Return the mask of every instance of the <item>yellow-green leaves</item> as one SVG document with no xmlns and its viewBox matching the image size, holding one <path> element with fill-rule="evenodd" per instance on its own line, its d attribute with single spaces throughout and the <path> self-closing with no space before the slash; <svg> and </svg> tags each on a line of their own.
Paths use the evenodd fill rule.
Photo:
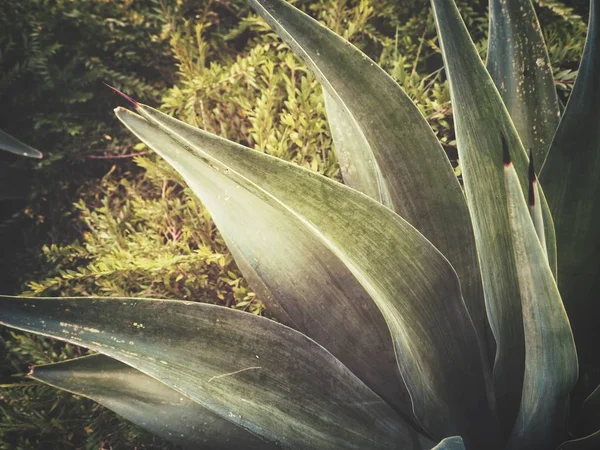
<svg viewBox="0 0 600 450">
<path fill-rule="evenodd" d="M 14 137 L 5 132 L 0 129 L 0 150 L 4 150 L 15 154 L 39 159 L 43 156 L 41 152 L 20 141 Z"/>
<path fill-rule="evenodd" d="M 0 302 L 0 323 L 87 347 L 120 361 L 156 379 L 221 417 L 282 448 L 331 449 L 386 449 L 398 446 L 408 449 L 426 449 L 428 441 L 421 438 L 384 402 L 326 350 L 302 334 L 268 319 L 222 307 L 192 302 L 120 298 L 17 298 L 1 297 Z"/>
<path fill-rule="evenodd" d="M 559 106 L 548 54 L 541 29 L 531 0 L 490 0 L 490 29 L 489 34 L 487 68 L 499 91 L 514 123 L 525 149 L 532 151 L 538 170 L 544 161 L 559 120 Z"/>
<path fill-rule="evenodd" d="M 249 432 L 205 408 L 163 383 L 125 364 L 101 354 L 97 354 L 58 363 L 36 366 L 28 376 L 33 379 L 78 395 L 89 398 L 112 410 L 150 432 L 185 448 L 227 449 L 233 448 L 256 449 L 273 449 L 277 447 L 262 440 Z"/>
<path fill-rule="evenodd" d="M 279 212 L 280 223 L 263 230 L 264 247 L 280 227 L 288 227 L 288 220 L 301 233 L 309 233 L 342 262 L 370 296 L 381 312 L 391 333 L 399 369 L 411 395 L 413 410 L 421 425 L 436 437 L 460 434 L 467 443 L 472 442 L 476 445 L 495 445 L 497 427 L 486 393 L 486 376 L 475 331 L 462 298 L 459 281 L 451 265 L 419 232 L 392 211 L 359 192 L 299 167 L 230 142 L 184 124 L 143 105 L 139 105 L 138 110 L 147 120 L 123 110 L 117 111 L 117 115 L 131 130 L 172 164 L 197 193 L 202 193 L 201 185 L 216 182 L 215 177 L 206 178 L 210 171 L 224 175 L 228 183 L 235 183 L 230 195 L 247 192 L 249 207 L 268 208 Z M 214 204 L 213 211 L 229 207 L 223 197 L 221 203 Z M 247 226 L 237 221 L 238 229 Z M 313 253 L 311 257 L 320 258 L 320 253 Z"/>
</svg>

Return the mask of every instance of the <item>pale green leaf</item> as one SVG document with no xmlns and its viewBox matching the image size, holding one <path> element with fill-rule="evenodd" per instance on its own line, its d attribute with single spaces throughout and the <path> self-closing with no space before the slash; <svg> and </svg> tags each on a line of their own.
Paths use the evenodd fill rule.
<svg viewBox="0 0 600 450">
<path fill-rule="evenodd" d="M 465 447 L 462 438 L 458 437 L 448 437 L 443 440 L 431 450 L 465 450 Z"/>
<path fill-rule="evenodd" d="M 559 444 L 566 434 L 568 397 L 577 380 L 578 374 L 577 354 L 569 322 L 555 281 L 543 249 L 540 243 L 523 194 L 521 185 L 513 164 L 507 161 L 504 167 L 509 220 L 513 239 L 513 250 L 521 299 L 525 341 L 525 367 L 522 396 L 518 415 L 508 447 L 511 450 L 526 450 L 534 448 L 552 448 Z"/>
<path fill-rule="evenodd" d="M 223 418 L 282 448 L 331 449 L 385 449 L 399 446 L 409 449 L 423 449 L 424 442 L 394 411 L 326 350 L 299 332 L 265 318 L 223 307 L 193 302 L 123 298 L 34 298 L 0 297 L 0 323 L 18 329 L 36 333 L 90 348 L 122 362 L 160 381 Z"/>
<path fill-rule="evenodd" d="M 484 340 L 489 331 L 484 305 L 472 227 L 463 193 L 447 157 L 436 136 L 419 110 L 398 84 L 379 66 L 358 49 L 284 0 L 248 0 L 249 4 L 266 20 L 315 75 L 323 86 L 326 107 L 336 151 L 345 183 L 377 200 L 392 209 L 423 234 L 450 262 L 457 271 L 466 303 L 484 349 Z"/>
<path fill-rule="evenodd" d="M 533 156 L 532 152 L 530 152 L 529 171 L 529 195 L 528 202 L 530 217 L 533 222 L 536 233 L 545 254 L 547 258 L 547 248 L 542 207 L 540 192 L 539 182 L 535 172 Z"/>
<path fill-rule="evenodd" d="M 208 178 L 211 171 L 222 175 L 239 186 L 237 191 L 250 193 L 255 197 L 250 207 L 268 207 L 286 214 L 298 230 L 310 232 L 345 264 L 372 298 L 384 317 L 391 333 L 400 371 L 411 395 L 415 414 L 424 428 L 435 436 L 460 434 L 468 442 L 494 442 L 495 423 L 487 402 L 484 367 L 478 349 L 477 337 L 460 292 L 460 285 L 452 266 L 420 233 L 392 211 L 359 192 L 317 174 L 194 128 L 143 105 L 136 108 L 148 121 L 123 109 L 117 110 L 117 115 L 127 127 L 174 166 L 198 195 L 202 195 L 202 185 L 213 181 Z M 215 210 L 229 207 L 223 200 Z M 279 226 L 289 226 L 282 221 Z"/>
<path fill-rule="evenodd" d="M 522 175 L 521 183 L 523 190 L 527 191 L 527 171 L 528 159 L 519 137 L 494 83 L 482 62 L 463 22 L 453 0 L 432 0 L 438 33 L 445 64 L 446 73 L 450 83 L 458 149 L 467 199 L 475 233 L 488 316 L 496 344 L 496 356 L 494 368 L 494 378 L 498 406 L 505 431 L 509 432 L 518 409 L 524 368 L 525 354 L 520 296 L 507 208 L 502 165 L 502 139 L 507 142 L 513 156 L 515 166 Z M 550 262 L 554 261 L 554 235 L 550 221 L 545 221 L 545 231 Z M 540 189 L 542 207 L 546 208 L 542 190 Z"/>
<path fill-rule="evenodd" d="M 214 413 L 153 378 L 125 364 L 101 354 L 96 354 L 53 364 L 34 366 L 28 377 L 49 385 L 93 400 L 108 408 L 150 432 L 183 447 L 193 449 L 229 449 L 233 448 L 256 449 L 273 449 L 277 447 L 262 440 L 240 427 Z"/>
<path fill-rule="evenodd" d="M 526 150 L 531 150 L 540 169 L 545 159 L 553 136 L 556 130 L 560 118 L 558 99 L 549 58 L 541 28 L 534 9 L 531 0 L 490 0 L 490 29 L 489 34 L 487 68 L 501 95 Z"/>
<path fill-rule="evenodd" d="M 0 150 L 4 150 L 18 155 L 30 157 L 35 158 L 42 158 L 42 153 L 17 139 L 4 131 L 0 130 Z"/>
</svg>

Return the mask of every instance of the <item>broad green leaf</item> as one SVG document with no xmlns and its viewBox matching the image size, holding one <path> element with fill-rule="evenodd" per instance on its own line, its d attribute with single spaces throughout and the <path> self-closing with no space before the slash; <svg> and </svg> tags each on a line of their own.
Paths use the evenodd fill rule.
<svg viewBox="0 0 600 450">
<path fill-rule="evenodd" d="M 597 450 L 600 446 L 600 430 L 588 436 L 581 438 L 572 440 L 565 442 L 559 446 L 557 450 Z"/>
<path fill-rule="evenodd" d="M 529 173 L 529 191 L 528 202 L 530 217 L 533 222 L 536 233 L 545 254 L 547 258 L 547 251 L 545 231 L 539 184 L 534 165 L 534 157 L 531 151 L 530 153 L 529 168 L 528 175 Z"/>
<path fill-rule="evenodd" d="M 482 344 L 489 331 L 485 310 L 474 239 L 464 195 L 443 148 L 422 114 L 402 89 L 385 71 L 358 49 L 321 24 L 283 0 L 248 0 L 248 2 L 279 35 L 315 75 L 322 84 L 330 126 L 345 183 L 391 208 L 423 234 L 450 262 L 457 271 L 466 303 Z"/>
<path fill-rule="evenodd" d="M 9 134 L 1 130 L 0 131 L 0 150 L 4 150 L 15 154 L 35 158 L 42 158 L 42 153 L 35 149 L 25 144 Z"/>
<path fill-rule="evenodd" d="M 49 385 L 93 400 L 108 408 L 150 432 L 185 448 L 226 449 L 238 448 L 259 449 L 273 449 L 277 447 L 262 440 L 240 427 L 214 413 L 153 378 L 125 364 L 101 354 L 96 354 L 53 364 L 35 366 L 28 376 L 33 379 Z"/>
<path fill-rule="evenodd" d="M 431 450 L 465 450 L 464 444 L 462 438 L 458 437 L 448 437 L 443 440 Z"/>
<path fill-rule="evenodd" d="M 560 116 L 558 100 L 549 58 L 541 28 L 534 9 L 531 0 L 489 0 L 490 17 L 487 68 L 504 101 L 526 150 L 531 150 L 539 169 L 546 157 L 553 136 L 558 125 Z"/>
<path fill-rule="evenodd" d="M 466 441 L 485 445 L 489 442 L 496 442 L 493 416 L 487 404 L 485 376 L 475 331 L 462 298 L 456 273 L 446 259 L 416 230 L 392 211 L 359 192 L 317 174 L 194 128 L 143 105 L 136 108 L 148 121 L 123 109 L 117 110 L 117 115 L 127 127 L 174 166 L 198 195 L 202 194 L 202 185 L 213 181 L 207 178 L 211 172 L 221 174 L 238 186 L 237 191 L 250 193 L 254 196 L 249 207 L 260 207 L 264 204 L 294 219 L 293 226 L 311 233 L 346 265 L 380 309 L 391 333 L 400 371 L 411 395 L 415 415 L 424 428 L 435 436 L 460 434 Z M 224 201 L 214 211 L 229 207 Z M 263 234 L 265 245 L 271 245 L 267 234 Z M 325 304 L 323 314 L 329 313 Z"/>
<path fill-rule="evenodd" d="M 424 441 L 382 400 L 325 349 L 299 332 L 265 318 L 222 307 L 192 302 L 123 298 L 32 298 L 2 297 L 0 301 L 0 323 L 20 330 L 32 332 L 90 348 L 122 362 L 160 381 L 223 418 L 282 448 L 333 449 L 392 448 L 396 446 L 411 449 L 422 449 Z"/>
<path fill-rule="evenodd" d="M 475 234 L 487 310 L 492 332 L 496 342 L 496 357 L 494 367 L 494 380 L 499 411 L 506 433 L 510 431 L 519 406 L 525 359 L 525 353 L 520 296 L 507 208 L 502 162 L 502 140 L 508 143 L 518 173 L 522 174 L 521 184 L 525 193 L 528 189 L 526 176 L 528 159 L 519 137 L 494 83 L 484 66 L 470 37 L 453 0 L 432 0 L 440 44 L 450 85 L 458 148 L 467 200 Z M 545 231 L 550 262 L 554 261 L 554 235 L 550 221 L 545 221 Z M 542 207 L 546 208 L 542 190 L 540 189 Z"/>
<path fill-rule="evenodd" d="M 279 321 L 305 334 L 326 348 L 380 396 L 404 416 L 409 422 L 418 427 L 412 409 L 412 401 L 399 372 L 391 337 L 383 317 L 369 295 L 341 260 L 310 230 L 305 227 L 295 216 L 285 209 L 274 207 L 229 179 L 226 175 L 227 168 L 221 173 L 203 164 L 194 175 L 202 182 L 192 181 L 190 185 L 196 194 L 204 201 L 244 276 Z M 157 117 L 171 122 L 176 128 L 183 124 L 167 116 L 156 113 Z M 139 108 L 145 107 L 125 96 Z M 219 154 L 218 147 L 209 147 Z"/>
<path fill-rule="evenodd" d="M 581 380 L 589 382 L 589 390 L 600 384 L 600 360 L 597 344 L 600 340 L 600 312 L 596 301 L 600 287 L 600 175 L 600 5 L 598 0 L 593 0 L 591 4 L 589 29 L 581 63 L 575 85 L 540 176 L 554 217 L 558 243 L 558 281 L 567 311 L 572 322 L 580 358 L 582 372 L 586 373 L 588 377 Z"/>
<path fill-rule="evenodd" d="M 514 257 L 517 270 L 517 278 L 521 296 L 525 343 L 525 368 L 522 394 L 519 412 L 508 446 L 509 450 L 526 450 L 534 448 L 553 448 L 560 443 L 566 434 L 568 397 L 577 380 L 578 372 L 577 354 L 569 322 L 554 278 L 543 249 L 540 243 L 523 194 L 519 178 L 512 163 L 507 161 L 504 167 L 509 220 L 513 239 Z"/>
</svg>

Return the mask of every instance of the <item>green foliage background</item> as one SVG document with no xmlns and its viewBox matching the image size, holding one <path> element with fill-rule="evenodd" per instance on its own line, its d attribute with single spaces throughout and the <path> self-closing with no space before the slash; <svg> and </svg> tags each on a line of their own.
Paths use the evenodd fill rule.
<svg viewBox="0 0 600 450">
<path fill-rule="evenodd" d="M 183 120 L 230 139 L 336 178 L 340 177 L 325 116 L 320 86 L 266 25 L 251 13 L 242 0 L 23 0 L 5 3 L 0 11 L 0 127 L 44 151 L 45 159 L 38 163 L 2 154 L 0 164 L 29 171 L 31 189 L 27 202 L 1 225 L 0 292 L 33 295 L 119 295 L 186 299 L 216 303 L 259 314 L 268 313 L 244 281 L 205 210 L 171 168 L 130 138 L 113 117 L 112 108 L 123 102 L 100 83 L 104 81 Z M 84 350 L 25 334 L 0 330 L 0 449 L 84 449 L 172 448 L 90 401 L 29 382 L 24 376 L 32 364 L 63 360 L 81 354 Z M 404 87 L 433 126 L 460 175 L 455 149 L 449 93 L 442 71 L 433 22 L 427 3 L 420 0 L 306 0 L 294 2 L 370 54 Z M 538 0 L 538 12 L 545 31 L 560 97 L 565 102 L 573 83 L 585 35 L 586 1 Z M 486 49 L 487 1 L 463 0 L 457 2 L 484 58 Z"/>
</svg>

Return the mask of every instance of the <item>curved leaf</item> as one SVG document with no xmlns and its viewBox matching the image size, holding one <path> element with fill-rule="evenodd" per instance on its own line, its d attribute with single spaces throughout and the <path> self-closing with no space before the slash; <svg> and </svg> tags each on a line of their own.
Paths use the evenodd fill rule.
<svg viewBox="0 0 600 450">
<path fill-rule="evenodd" d="M 294 216 L 284 209 L 274 207 L 252 193 L 242 189 L 225 175 L 226 168 L 222 173 L 204 165 L 197 168 L 194 177 L 201 180 L 190 183 L 195 193 L 203 200 L 241 271 L 252 287 L 279 321 L 305 334 L 326 348 L 381 397 L 403 415 L 410 423 L 419 427 L 412 411 L 412 401 L 399 371 L 389 330 L 381 314 L 369 295 L 339 258 Z M 180 123 L 164 115 L 176 128 Z M 125 96 L 139 109 L 145 107 Z M 220 154 L 218 146 L 209 148 Z M 164 117 L 156 112 L 158 118 Z"/>
<path fill-rule="evenodd" d="M 345 183 L 363 192 L 392 209 L 418 230 L 445 255 L 457 271 L 466 303 L 483 345 L 488 329 L 474 239 L 464 195 L 446 155 L 437 138 L 421 113 L 404 91 L 385 71 L 358 49 L 321 24 L 283 0 L 247 0 L 250 4 L 293 50 L 315 75 L 323 86 L 326 107 L 336 151 Z"/>
<path fill-rule="evenodd" d="M 346 265 L 380 309 L 390 330 L 400 371 L 411 395 L 415 415 L 426 430 L 433 434 L 461 434 L 466 441 L 481 442 L 494 441 L 494 417 L 487 405 L 485 377 L 476 334 L 461 295 L 459 282 L 451 265 L 420 233 L 393 212 L 359 192 L 317 174 L 194 128 L 143 105 L 138 105 L 137 110 L 152 123 L 123 109 L 117 110 L 117 115 L 127 127 L 175 167 L 198 195 L 202 195 L 202 187 L 211 171 L 222 174 L 239 186 L 238 191 L 253 193 L 255 199 L 294 218 L 294 226 L 309 231 Z"/>
<path fill-rule="evenodd" d="M 268 442 L 287 448 L 333 449 L 392 448 L 399 445 L 406 448 L 420 449 L 423 441 L 394 411 L 326 350 L 299 332 L 265 318 L 222 307 L 192 302 L 122 298 L 35 298 L 1 297 L 0 302 L 0 324 L 85 346 L 122 362 L 158 380 L 218 415 L 247 430 Z"/>
<path fill-rule="evenodd" d="M 30 157 L 35 158 L 42 158 L 42 153 L 35 149 L 20 141 L 14 137 L 5 132 L 0 129 L 0 150 L 4 150 L 18 155 Z"/>
<path fill-rule="evenodd" d="M 53 364 L 34 366 L 28 377 L 49 385 L 93 400 L 108 408 L 150 432 L 185 448 L 226 449 L 236 448 L 253 449 L 273 449 L 277 447 L 264 441 L 229 421 L 215 414 L 157 380 L 125 364 L 101 354 L 96 354 Z"/>
<path fill-rule="evenodd" d="M 533 155 L 530 150 L 529 171 L 529 190 L 528 203 L 530 215 L 532 221 L 537 235 L 545 255 L 547 256 L 547 250 L 542 206 L 540 193 L 539 182 L 535 172 Z"/>
<path fill-rule="evenodd" d="M 600 430 L 590 435 L 582 438 L 572 440 L 565 442 L 559 446 L 557 450 L 597 450 L 600 446 Z"/>
<path fill-rule="evenodd" d="M 576 436 L 585 436 L 593 433 L 600 429 L 600 386 L 598 386 L 585 400 L 582 405 L 580 410 L 576 412 L 574 419 L 571 421 L 574 423 L 574 427 L 577 433 Z"/>
<path fill-rule="evenodd" d="M 531 0 L 489 0 L 490 28 L 489 32 L 487 68 L 498 89 L 514 123 L 525 149 L 532 151 L 535 161 L 540 161 L 539 168 L 545 159 L 560 118 L 559 105 L 550 61 L 541 28 L 534 9 Z"/>
<path fill-rule="evenodd" d="M 525 354 L 520 295 L 514 258 L 514 247 L 509 222 L 502 164 L 502 142 L 506 142 L 511 151 L 517 172 L 526 175 L 528 160 L 520 139 L 493 81 L 484 66 L 470 37 L 453 0 L 432 0 L 437 29 L 445 64 L 446 73 L 450 83 L 458 149 L 469 210 L 474 227 L 488 316 L 496 344 L 496 358 L 494 366 L 494 381 L 498 406 L 505 432 L 510 432 L 519 407 L 525 360 Z M 554 260 L 554 234 L 550 222 L 544 224 L 550 262 Z M 523 176 L 520 182 L 524 193 L 528 190 L 527 178 Z M 542 207 L 546 209 L 542 190 L 540 189 Z"/>
<path fill-rule="evenodd" d="M 569 393 L 577 381 L 578 373 L 577 355 L 569 321 L 544 251 L 540 243 L 524 197 L 519 179 L 512 163 L 506 162 L 504 168 L 509 220 L 513 239 L 514 255 L 522 306 L 525 342 L 525 368 L 522 394 L 519 412 L 508 447 L 512 450 L 525 450 L 533 448 L 553 448 L 566 436 L 567 408 Z"/>
<path fill-rule="evenodd" d="M 597 293 L 600 289 L 600 259 L 598 250 L 600 246 L 600 45 L 600 5 L 598 0 L 593 0 L 591 4 L 589 28 L 581 64 L 575 85 L 540 176 L 541 181 L 545 189 L 555 222 L 558 246 L 558 280 L 565 305 L 571 319 L 580 357 L 582 371 L 588 375 L 589 391 L 600 383 L 600 359 L 596 343 L 600 341 L 600 310 L 596 305 Z"/>
</svg>

